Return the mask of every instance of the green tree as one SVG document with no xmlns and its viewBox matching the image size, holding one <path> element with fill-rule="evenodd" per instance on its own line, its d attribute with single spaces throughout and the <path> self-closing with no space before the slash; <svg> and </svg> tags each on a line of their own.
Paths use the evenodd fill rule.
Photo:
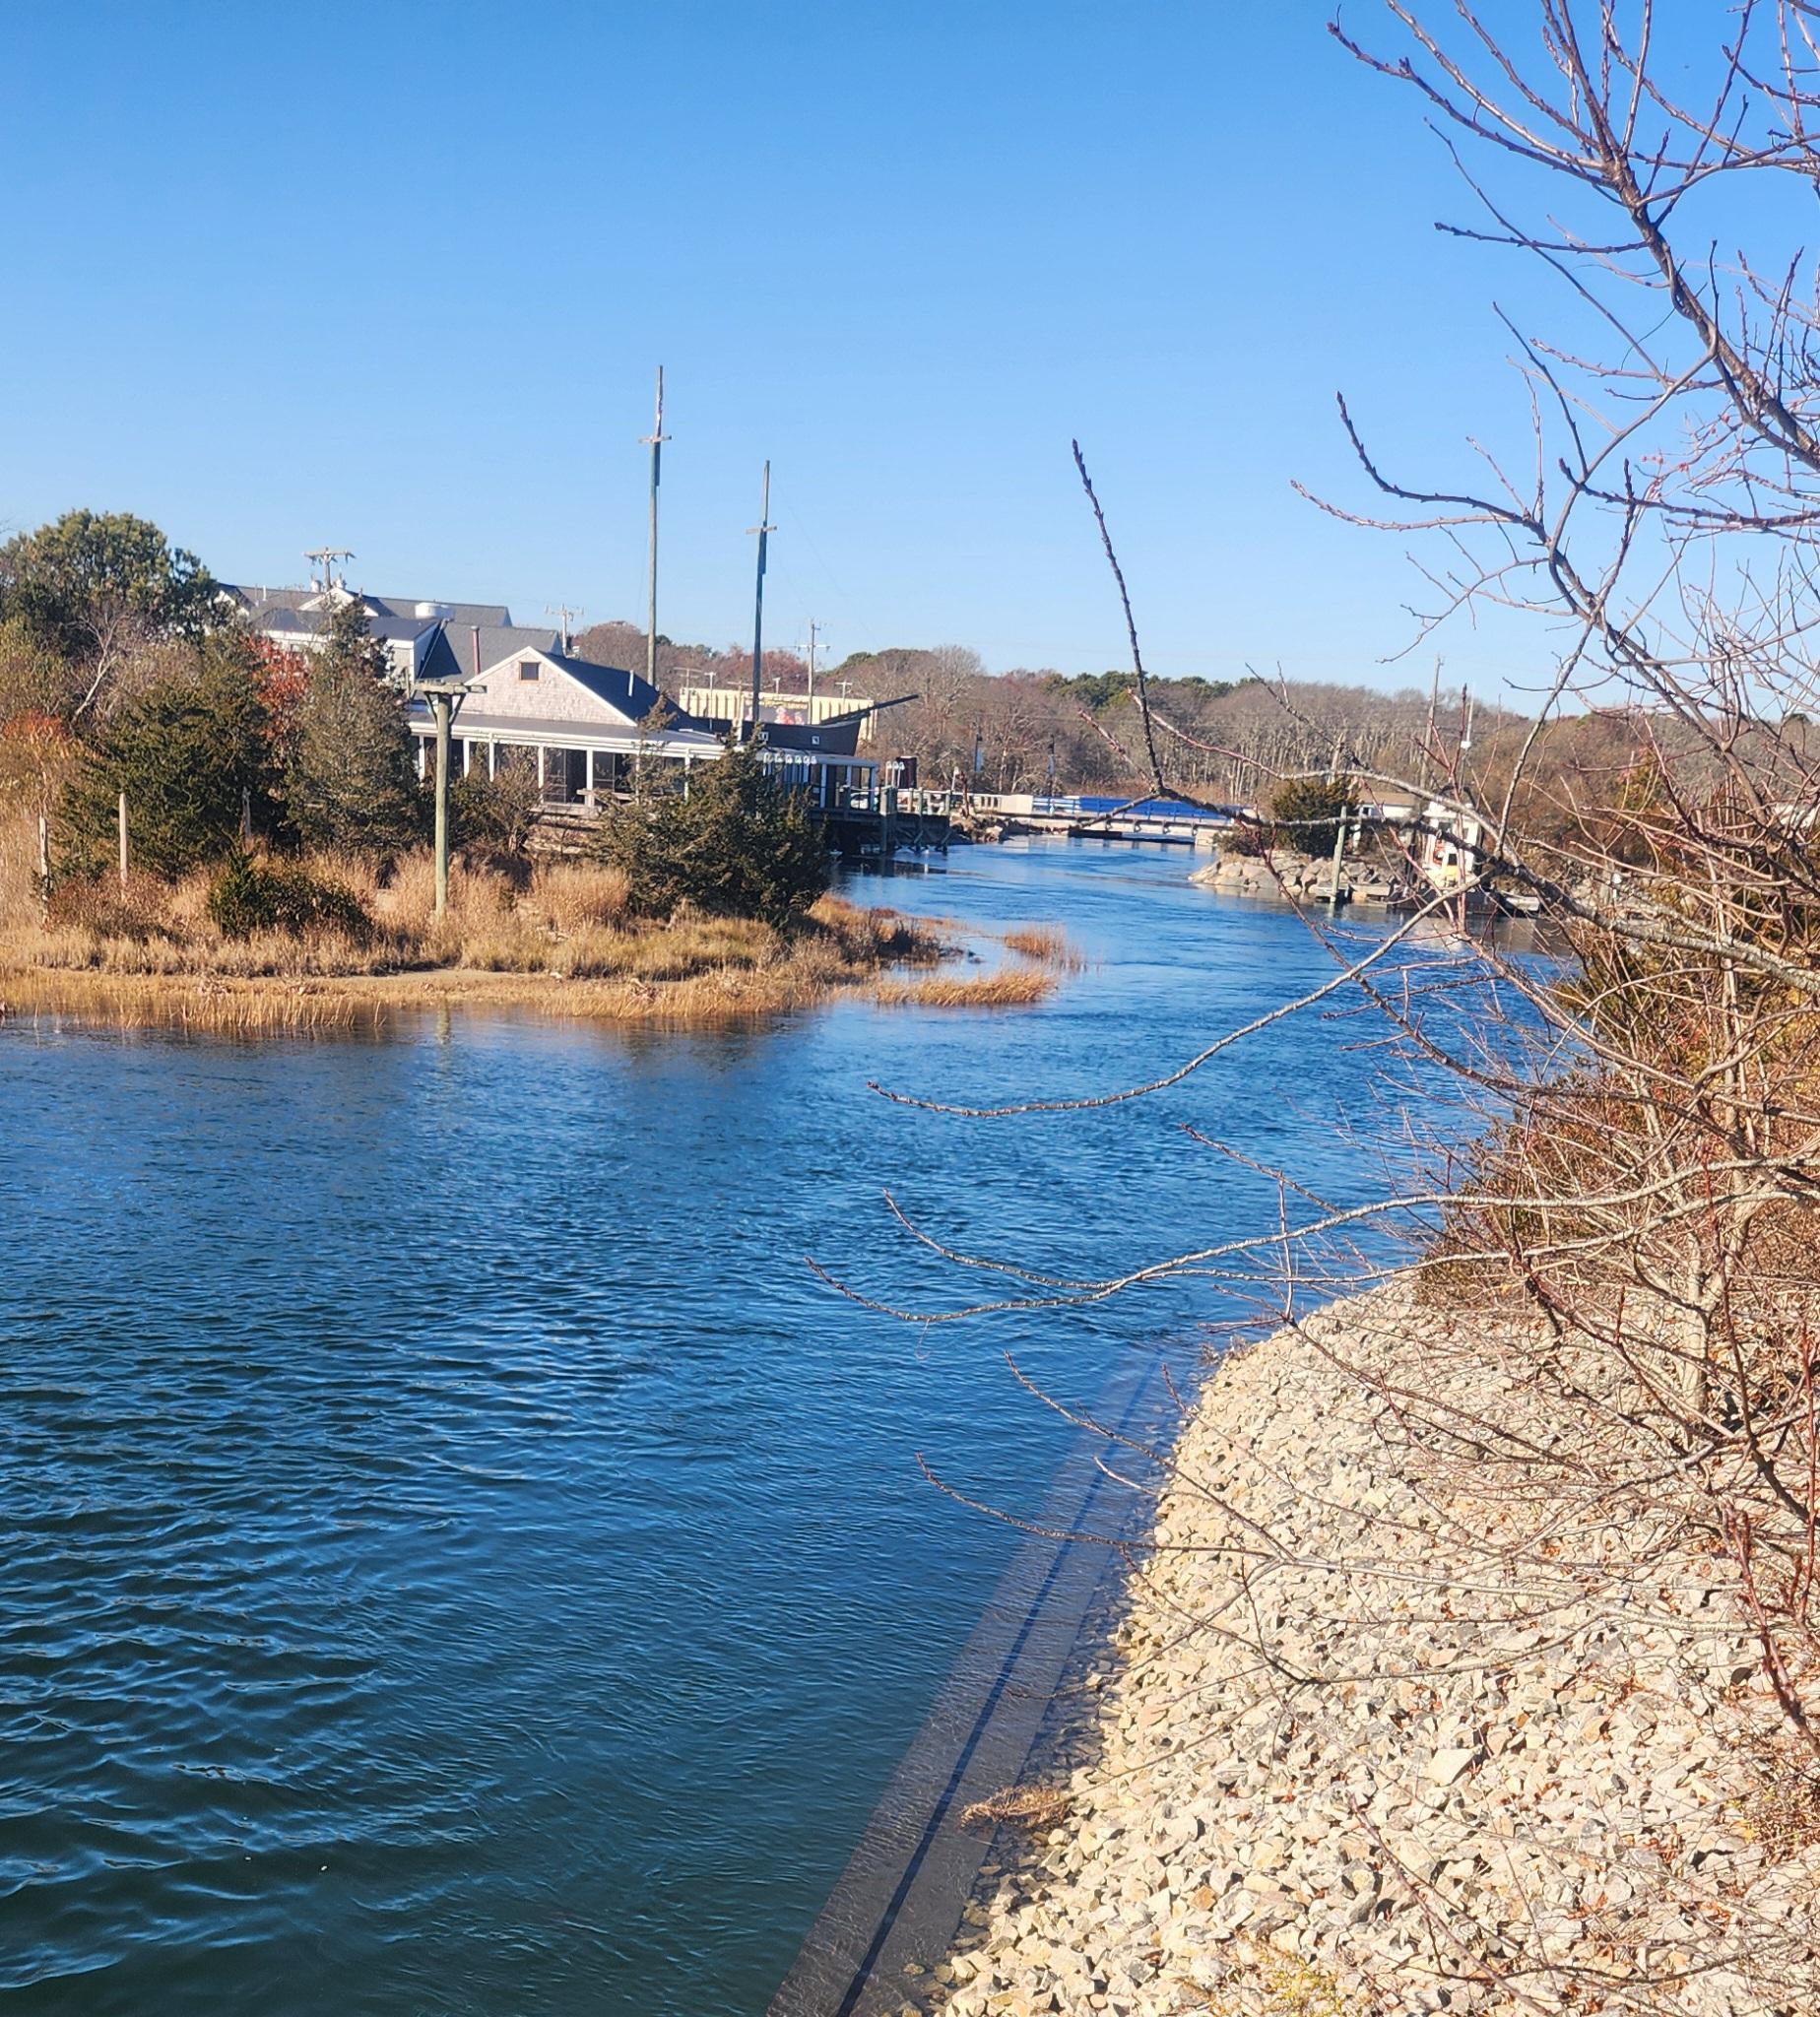
<svg viewBox="0 0 1820 2017">
<path fill-rule="evenodd" d="M 630 907 L 641 915 L 668 917 L 685 903 L 708 914 L 757 919 L 783 930 L 797 923 L 829 884 L 826 849 L 803 794 L 787 789 L 770 774 L 753 747 L 730 747 L 718 760 L 693 768 L 685 792 L 678 782 L 656 779 L 657 766 L 648 764 L 640 790 L 632 800 L 608 811 L 598 843 L 602 857 L 626 875 Z"/>
<path fill-rule="evenodd" d="M 42 639 L 22 616 L 12 615 L 0 618 L 0 731 L 17 718 L 32 716 L 67 720 L 81 692 L 83 683 L 68 662 Z"/>
<path fill-rule="evenodd" d="M 352 599 L 333 612 L 323 646 L 309 663 L 304 690 L 294 712 L 283 775 L 284 800 L 292 826 L 306 843 L 384 852 L 423 838 L 429 802 L 417 777 L 415 748 L 400 693 L 388 682 L 388 660 L 383 644 L 371 637 L 365 606 Z"/>
<path fill-rule="evenodd" d="M 251 656 L 241 640 L 228 635 L 206 641 L 193 667 L 156 683 L 121 705 L 90 743 L 63 795 L 58 818 L 66 855 L 78 868 L 99 870 L 114 854 L 118 795 L 126 793 L 134 865 L 164 875 L 177 875 L 220 857 L 236 844 L 248 807 L 259 824 L 268 807 L 264 720 L 256 689 Z"/>
<path fill-rule="evenodd" d="M 1318 858 L 1332 854 L 1342 823 L 1358 803 L 1351 779 L 1290 778 L 1278 786 L 1271 799 L 1269 810 L 1274 828 L 1274 843 Z"/>
<path fill-rule="evenodd" d="M 140 643 L 176 636 L 201 637 L 218 609 L 219 588 L 194 554 L 172 547 L 159 527 L 129 514 L 77 510 L 0 545 L 0 609 L 27 623 L 40 642 L 83 672 L 82 689 L 71 711 L 79 717 L 93 705 L 121 658 Z"/>
</svg>

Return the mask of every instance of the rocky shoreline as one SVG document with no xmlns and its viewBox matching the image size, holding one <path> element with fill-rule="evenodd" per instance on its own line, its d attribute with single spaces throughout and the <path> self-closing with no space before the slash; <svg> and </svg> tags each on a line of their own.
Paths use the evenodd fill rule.
<svg viewBox="0 0 1820 2017">
<path fill-rule="evenodd" d="M 1524 1371 L 1534 1340 L 1522 1322 L 1430 1312 L 1397 1282 L 1227 1356 L 1185 1424 L 1151 1534 L 1099 1640 L 1088 1644 L 1023 1778 L 1047 1793 L 998 1832 L 952 1954 L 930 1975 L 903 1981 L 903 2011 L 980 2017 L 1077 2011 L 1136 2017 L 1194 2012 L 1393 2017 L 1408 2012 L 1658 2011 L 1717 2017 L 1820 2011 L 1820 1797 L 1787 1763 L 1788 1746 L 1727 1561 L 1668 1546 L 1634 1505 L 1593 1493 L 1564 1509 L 1506 1468 L 1489 1477 L 1462 1425 L 1485 1412 L 1519 1423 L 1535 1404 Z"/>
</svg>

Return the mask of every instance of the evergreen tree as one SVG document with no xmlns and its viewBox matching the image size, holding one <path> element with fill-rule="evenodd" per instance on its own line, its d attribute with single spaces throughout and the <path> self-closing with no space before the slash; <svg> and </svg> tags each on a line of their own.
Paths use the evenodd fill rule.
<svg viewBox="0 0 1820 2017">
<path fill-rule="evenodd" d="M 667 918 L 685 903 L 707 914 L 758 919 L 783 930 L 798 922 L 829 884 L 826 850 L 804 796 L 775 780 L 750 745 L 731 748 L 716 761 L 692 768 L 685 793 L 677 781 L 656 781 L 657 765 L 645 765 L 645 781 L 634 800 L 610 810 L 601 828 L 600 853 L 627 877 L 629 906 L 640 914 Z"/>
<path fill-rule="evenodd" d="M 1291 778 L 1280 784 L 1271 798 L 1269 809 L 1274 827 L 1273 844 L 1318 858 L 1332 856 L 1342 822 L 1350 815 L 1358 800 L 1351 779 Z"/>
<path fill-rule="evenodd" d="M 250 804 L 258 821 L 268 808 L 264 719 L 256 691 L 252 656 L 242 640 L 228 634 L 207 640 L 192 667 L 158 682 L 122 704 L 90 745 L 63 797 L 59 818 L 65 857 L 82 869 L 98 870 L 113 857 L 119 793 L 126 794 L 133 864 L 159 874 L 177 875 L 225 855 L 238 840 L 244 812 Z"/>
<path fill-rule="evenodd" d="M 381 851 L 409 845 L 424 837 L 428 802 L 416 774 L 415 748 L 400 694 L 388 682 L 389 665 L 383 644 L 371 636 L 365 606 L 352 599 L 333 612 L 323 648 L 310 659 L 304 689 L 292 715 L 285 756 L 283 791 L 290 821 L 300 838 L 311 844 Z"/>
</svg>

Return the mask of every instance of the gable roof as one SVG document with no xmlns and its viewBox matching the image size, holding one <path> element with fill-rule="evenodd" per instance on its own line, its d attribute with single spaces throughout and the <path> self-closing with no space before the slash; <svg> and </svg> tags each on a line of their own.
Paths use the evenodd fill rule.
<svg viewBox="0 0 1820 2017">
<path fill-rule="evenodd" d="M 558 633 L 552 628 L 505 624 L 498 625 L 483 624 L 479 626 L 479 666 L 484 674 L 510 657 L 532 654 L 552 655 L 559 641 Z M 475 625 L 448 619 L 447 625 L 451 638 L 465 664 L 473 671 Z"/>
<path fill-rule="evenodd" d="M 695 727 L 647 681 L 625 669 L 605 666 L 556 650 L 548 650 L 543 656 L 604 702 L 625 716 L 633 724 L 641 723 L 656 705 L 661 707 L 667 726 Z"/>
</svg>

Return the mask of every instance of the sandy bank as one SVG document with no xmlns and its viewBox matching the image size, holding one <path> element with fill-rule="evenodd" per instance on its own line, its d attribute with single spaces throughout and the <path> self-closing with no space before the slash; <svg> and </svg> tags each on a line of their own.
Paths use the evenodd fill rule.
<svg viewBox="0 0 1820 2017">
<path fill-rule="evenodd" d="M 1623 1498 L 1535 1489 L 1521 1464 L 1488 1464 L 1470 1421 L 1490 1409 L 1543 1446 L 1553 1432 L 1524 1384 L 1532 1341 L 1520 1326 L 1423 1313 L 1398 1286 L 1356 1299 L 1229 1359 L 1186 1427 L 1153 1535 L 1101 1666 L 1053 1712 L 1051 1772 L 1071 1802 L 1065 1819 L 1034 1839 L 1001 1830 L 956 1951 L 936 1977 L 905 1982 L 905 2010 L 1018 2017 L 1027 2012 L 1273 2012 L 1367 2017 L 1421 2010 L 1770 2012 L 1805 2017 L 1820 2009 L 1820 1805 L 1774 1762 L 1790 1754 L 1725 1560 L 1695 1557 Z"/>
</svg>

